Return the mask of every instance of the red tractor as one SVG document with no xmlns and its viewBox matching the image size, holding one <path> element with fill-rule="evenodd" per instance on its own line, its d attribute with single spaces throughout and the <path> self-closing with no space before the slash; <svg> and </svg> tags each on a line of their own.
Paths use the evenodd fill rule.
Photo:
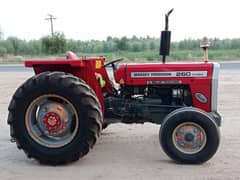
<svg viewBox="0 0 240 180">
<path fill-rule="evenodd" d="M 128 123 L 139 123 L 150 122 L 161 125 L 159 133 L 159 139 L 164 152 L 175 161 L 182 163 L 202 163 L 210 159 L 218 149 L 220 139 L 219 128 L 221 121 L 221 117 L 217 112 L 217 97 L 219 64 L 206 62 L 196 63 L 165 63 L 165 57 L 169 54 L 170 42 L 170 31 L 168 31 L 168 17 L 172 11 L 166 14 L 166 28 L 162 32 L 160 53 L 163 57 L 163 63 L 129 63 L 118 64 L 122 59 L 115 60 L 106 64 L 104 57 L 79 58 L 69 51 L 66 59 L 46 60 L 25 60 L 25 66 L 34 68 L 35 75 L 21 85 L 14 94 L 9 106 L 8 122 L 10 126 L 12 141 L 16 142 L 18 148 L 23 150 L 29 158 L 35 158 L 41 163 L 55 165 L 68 163 L 77 160 L 87 154 L 94 145 L 103 128 L 110 124 L 119 122 Z M 109 70 L 111 66 L 114 78 L 110 79 Z"/>
</svg>

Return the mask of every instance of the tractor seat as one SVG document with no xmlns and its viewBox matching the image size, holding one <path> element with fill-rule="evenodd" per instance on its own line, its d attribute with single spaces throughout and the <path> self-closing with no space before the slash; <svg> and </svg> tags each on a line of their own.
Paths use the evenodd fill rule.
<svg viewBox="0 0 240 180">
<path fill-rule="evenodd" d="M 78 59 L 77 55 L 71 51 L 67 51 L 66 54 L 66 59 L 72 60 L 77 59 Z"/>
</svg>

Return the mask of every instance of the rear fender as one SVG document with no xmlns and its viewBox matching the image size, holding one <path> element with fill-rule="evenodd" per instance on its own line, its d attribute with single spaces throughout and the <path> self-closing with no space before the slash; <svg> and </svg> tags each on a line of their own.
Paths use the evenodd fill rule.
<svg viewBox="0 0 240 180">
<path fill-rule="evenodd" d="M 26 60 L 25 62 L 25 66 L 28 67 L 32 67 L 35 73 L 36 74 L 37 74 L 48 71 L 59 71 L 69 73 L 85 81 L 94 91 L 100 103 L 102 111 L 104 118 L 104 106 L 103 91 L 98 82 L 95 75 L 95 64 L 93 67 L 94 60 L 87 60 L 89 59 L 84 60 L 80 59 L 74 60 L 59 59 L 57 60 L 47 60 L 49 61 L 43 60 Z M 102 59 L 100 58 L 101 61 L 104 61 L 103 57 Z"/>
</svg>

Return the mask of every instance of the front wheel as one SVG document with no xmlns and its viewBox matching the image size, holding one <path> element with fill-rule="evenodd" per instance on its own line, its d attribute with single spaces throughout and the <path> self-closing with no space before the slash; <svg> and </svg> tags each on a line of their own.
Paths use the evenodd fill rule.
<svg viewBox="0 0 240 180">
<path fill-rule="evenodd" d="M 41 163 L 55 165 L 62 164 L 74 161 L 87 154 L 94 144 L 102 129 L 102 114 L 98 100 L 93 90 L 84 82 L 75 76 L 61 72 L 45 72 L 31 78 L 18 88 L 13 97 L 9 106 L 8 122 L 10 126 L 11 134 L 12 138 L 16 140 L 19 149 L 23 149 L 27 156 L 34 158 L 41 162 Z"/>
<path fill-rule="evenodd" d="M 211 117 L 205 112 L 201 110 L 194 108 L 182 108 L 172 112 L 165 118 L 163 122 L 159 133 L 159 137 L 161 145 L 165 153 L 171 158 L 179 163 L 196 164 L 202 163 L 210 159 L 216 152 L 218 148 L 220 139 L 219 128 Z"/>
</svg>

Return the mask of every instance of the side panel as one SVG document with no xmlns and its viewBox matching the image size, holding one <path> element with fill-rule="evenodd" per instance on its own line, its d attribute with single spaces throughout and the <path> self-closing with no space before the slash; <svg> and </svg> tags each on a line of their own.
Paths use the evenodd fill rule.
<svg viewBox="0 0 240 180">
<path fill-rule="evenodd" d="M 132 86 L 144 85 L 153 84 L 163 85 L 170 84 L 177 84 L 188 85 L 190 88 L 194 107 L 202 109 L 208 112 L 212 111 L 211 110 L 211 94 L 212 74 L 213 64 L 209 63 L 198 63 L 194 64 L 126 64 L 119 68 L 123 68 L 118 70 L 120 75 L 121 74 L 124 79 L 124 84 Z M 197 93 L 201 93 L 206 97 L 207 101 L 203 103 L 197 99 Z M 119 80 L 122 78 L 118 77 L 116 78 Z"/>
</svg>

